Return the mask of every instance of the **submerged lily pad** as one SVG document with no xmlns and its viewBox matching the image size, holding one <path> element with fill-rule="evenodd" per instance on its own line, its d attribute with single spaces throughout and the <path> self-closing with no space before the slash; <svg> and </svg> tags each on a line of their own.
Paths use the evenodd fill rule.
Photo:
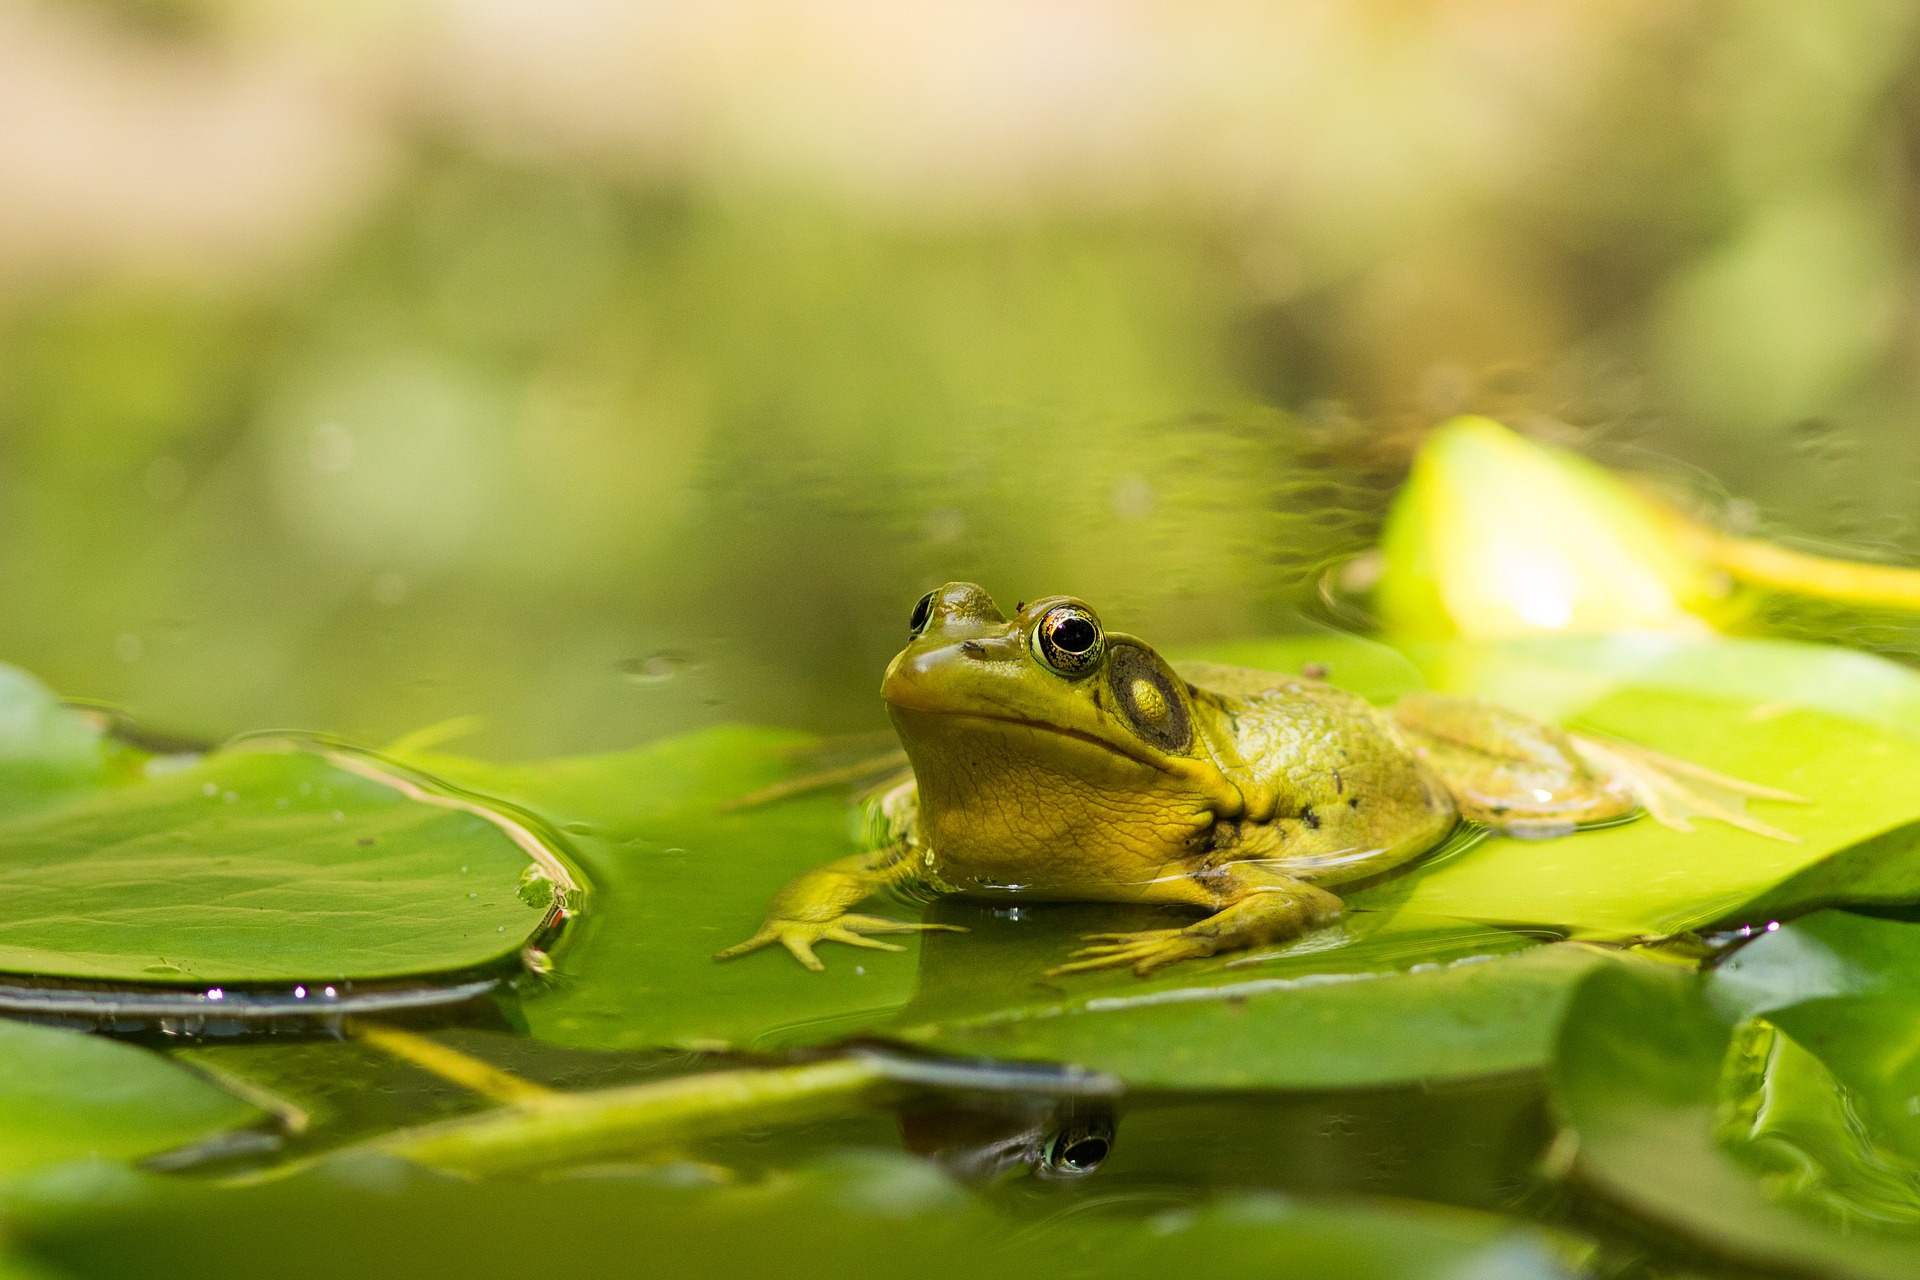
<svg viewBox="0 0 1920 1280">
<path fill-rule="evenodd" d="M 512 957 L 549 918 L 553 886 L 566 870 L 511 822 L 351 757 L 286 747 L 223 751 L 176 769 L 150 769 L 143 781 L 77 793 L 55 806 L 0 822 L 0 971 L 125 983 L 244 984 L 379 979 L 474 969 Z M 522 894 L 529 875 L 541 890 Z"/>
<path fill-rule="evenodd" d="M 0 1177 L 12 1177 L 37 1168 L 85 1158 L 120 1160 L 150 1156 L 263 1119 L 260 1111 L 149 1051 L 70 1031 L 0 1020 Z"/>
<path fill-rule="evenodd" d="M 114 1202 L 76 1211 L 45 1203 L 20 1205 L 10 1224 L 27 1254 L 76 1275 L 217 1278 L 259 1275 L 263 1259 L 289 1280 L 378 1275 L 531 1275 L 782 1277 L 980 1277 L 1041 1269 L 1054 1277 L 1156 1277 L 1192 1267 L 1198 1257 L 1222 1273 L 1304 1280 L 1335 1275 L 1360 1280 L 1554 1280 L 1565 1275 L 1539 1234 L 1488 1215 L 1387 1202 L 1315 1203 L 1248 1194 L 1130 1214 L 1023 1215 L 996 1209 L 920 1160 L 868 1149 L 821 1160 L 761 1184 L 715 1186 L 702 1166 L 679 1166 L 652 1176 L 513 1183 L 461 1183 L 366 1159 L 236 1191 L 153 1181 L 115 1187 Z"/>
</svg>

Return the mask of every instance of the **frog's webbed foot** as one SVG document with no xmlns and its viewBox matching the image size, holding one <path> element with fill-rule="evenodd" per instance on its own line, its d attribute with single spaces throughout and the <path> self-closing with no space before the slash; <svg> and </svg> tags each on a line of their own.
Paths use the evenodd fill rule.
<svg viewBox="0 0 1920 1280">
<path fill-rule="evenodd" d="M 832 941 L 866 949 L 894 952 L 904 951 L 903 947 L 870 938 L 866 934 L 898 934 L 929 931 L 966 932 L 961 926 L 906 922 L 862 914 L 840 914 L 822 919 L 769 918 L 750 939 L 718 952 L 714 958 L 718 961 L 732 959 L 778 942 L 805 967 L 814 972 L 824 971 L 825 967 L 812 948 L 822 941 Z"/>
<path fill-rule="evenodd" d="M 1047 970 L 1048 977 L 1113 968 L 1129 968 L 1141 978 L 1169 965 L 1222 952 L 1294 937 L 1335 918 L 1343 908 L 1340 898 L 1322 889 L 1251 863 L 1239 863 L 1209 872 L 1210 884 L 1227 899 L 1219 911 L 1186 927 L 1086 935 L 1087 946 L 1070 953 L 1067 963 Z"/>
<path fill-rule="evenodd" d="M 1692 832 L 1691 817 L 1708 817 L 1771 839 L 1799 843 L 1802 837 L 1769 825 L 1746 812 L 1746 799 L 1805 804 L 1812 802 L 1796 794 L 1744 781 L 1638 745 L 1576 733 L 1568 735 L 1582 756 L 1595 766 L 1625 783 L 1637 804 L 1659 823 L 1680 832 Z"/>
<path fill-rule="evenodd" d="M 1197 936 L 1188 929 L 1169 928 L 1143 931 L 1089 934 L 1083 939 L 1091 944 L 1071 952 L 1067 963 L 1045 970 L 1047 977 L 1117 968 L 1131 968 L 1137 976 L 1146 977 L 1155 970 L 1185 960 L 1212 955 L 1219 945 L 1216 939 Z"/>
</svg>

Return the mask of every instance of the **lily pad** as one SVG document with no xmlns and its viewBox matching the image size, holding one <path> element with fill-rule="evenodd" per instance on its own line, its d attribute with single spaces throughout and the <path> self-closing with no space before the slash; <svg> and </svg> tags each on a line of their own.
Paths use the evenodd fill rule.
<svg viewBox="0 0 1920 1280">
<path fill-rule="evenodd" d="M 1833 903 L 1920 900 L 1920 816 L 1906 789 L 1920 764 L 1920 737 L 1904 718 L 1920 680 L 1882 661 L 1806 645 L 1725 641 L 1704 645 L 1626 640 L 1429 650 L 1430 667 L 1453 689 L 1492 698 L 1806 797 L 1810 805 L 1765 804 L 1765 818 L 1801 838 L 1793 844 L 1704 821 L 1683 835 L 1646 819 L 1557 841 L 1492 839 L 1453 859 L 1437 859 L 1358 897 L 1357 901 L 1501 924 L 1558 926 L 1584 937 L 1616 938 L 1667 934 L 1729 921 L 1764 920 Z"/>
<path fill-rule="evenodd" d="M 146 1157 L 264 1119 L 253 1107 L 149 1051 L 70 1031 L 0 1020 L 0 1177 L 13 1177 L 37 1168 L 83 1159 L 125 1160 Z"/>
<path fill-rule="evenodd" d="M 1843 1097 L 1855 1125 L 1872 1134 L 1874 1146 L 1920 1167 L 1920 1120 L 1912 1100 L 1920 1094 L 1920 1023 L 1920 924 L 1827 910 L 1756 938 L 1713 972 L 1707 992 L 1718 1009 L 1735 1016 L 1761 1016 L 1831 1075 L 1829 1094 Z M 1905 1186 L 1906 1202 L 1913 1219 L 1920 1222 L 1920 1179 Z"/>
<path fill-rule="evenodd" d="M 653 1176 L 517 1183 L 460 1183 L 366 1158 L 263 1185 L 229 1191 L 182 1183 L 122 1185 L 108 1204 L 18 1203 L 11 1224 L 26 1254 L 77 1275 L 137 1274 L 155 1279 L 258 1276 L 263 1258 L 290 1280 L 394 1274 L 500 1276 L 543 1274 L 834 1277 L 979 1277 L 1034 1270 L 1037 1257 L 1050 1277 L 1157 1277 L 1192 1265 L 1198 1255 L 1226 1273 L 1300 1279 L 1335 1275 L 1360 1280 L 1455 1280 L 1463 1276 L 1550 1280 L 1565 1276 L 1540 1234 L 1488 1215 L 1383 1202 L 1315 1203 L 1245 1195 L 1134 1216 L 1070 1214 L 1036 1220 L 994 1208 L 922 1162 L 896 1153 L 862 1149 L 819 1161 L 759 1185 L 713 1186 L 694 1165 Z"/>
<path fill-rule="evenodd" d="M 912 1006 L 884 1033 L 946 1053 L 1063 1061 L 1116 1075 L 1137 1089 L 1319 1089 L 1373 1087 L 1476 1077 L 1538 1069 L 1545 1064 L 1564 1008 L 1583 975 L 1609 958 L 1575 943 L 1530 947 L 1480 931 L 1452 938 L 1429 933 L 1420 960 L 1408 967 L 1404 939 L 1355 943 L 1350 949 L 1236 971 L 1166 977 L 1145 990 L 1059 998 L 1050 1009 L 1014 1008 L 983 1016 L 911 1025 Z"/>
<path fill-rule="evenodd" d="M 1781 1183 L 1767 1153 L 1754 1149 L 1757 1139 L 1777 1144 L 1788 1134 L 1814 1127 L 1822 1141 L 1796 1146 L 1802 1161 L 1845 1150 L 1858 1136 L 1845 1131 L 1847 1117 L 1828 1092 L 1824 1115 L 1811 1110 L 1818 1097 L 1803 1080 L 1754 1080 L 1743 1057 L 1752 1047 L 1703 997 L 1698 980 L 1683 974 L 1613 970 L 1594 973 L 1577 993 L 1563 1026 L 1552 1075 L 1555 1102 L 1573 1137 L 1569 1175 L 1581 1188 L 1699 1247 L 1756 1268 L 1848 1277 L 1908 1277 L 1920 1269 L 1920 1234 L 1846 1229 Z M 1767 1131 L 1754 1128 L 1756 1086 L 1800 1115 Z M 1842 1183 L 1858 1169 L 1835 1170 Z"/>
<path fill-rule="evenodd" d="M 721 805 L 799 771 L 812 738 L 777 730 L 722 726 L 616 754 L 522 765 L 495 765 L 446 757 L 420 758 L 421 767 L 460 786 L 532 811 L 563 831 L 594 886 L 593 904 L 560 952 L 553 989 L 526 1005 L 531 1033 L 559 1043 L 602 1048 L 739 1045 L 834 1037 L 863 1029 L 906 1003 L 913 990 L 918 939 L 903 936 L 906 955 L 832 954 L 826 974 L 809 973 L 783 954 L 763 954 L 720 965 L 712 953 L 753 933 L 773 892 L 791 875 L 850 852 L 849 807 L 839 793 L 822 791 L 735 812 Z"/>
<path fill-rule="evenodd" d="M 0 820 L 46 808 L 100 783 L 105 774 L 104 743 L 99 729 L 58 701 L 48 689 L 19 669 L 0 663 Z"/>
<path fill-rule="evenodd" d="M 484 968 L 513 956 L 550 918 L 554 886 L 569 876 L 553 855 L 500 815 L 430 791 L 356 756 L 265 746 L 220 752 L 180 768 L 154 769 L 140 782 L 76 793 L 63 803 L 0 822 L 0 971 L 122 983 L 249 984 L 381 979 Z"/>
<path fill-rule="evenodd" d="M 1090 904 L 995 905 L 957 900 L 882 908 L 895 915 L 961 925 L 969 931 L 910 937 L 908 954 L 830 953 L 827 973 L 810 974 L 776 950 L 717 965 L 710 953 L 754 928 L 772 891 L 790 874 L 840 855 L 848 848 L 846 803 L 824 795 L 730 813 L 718 805 L 791 772 L 804 738 L 731 728 L 706 732 L 617 756 L 514 767 L 439 759 L 422 764 L 541 814 L 570 833 L 596 884 L 595 917 L 561 955 L 555 990 L 529 1001 L 524 1012 L 533 1034 L 563 1044 L 609 1049 L 669 1045 L 774 1047 L 880 1034 L 938 1052 L 1063 1060 L 1113 1071 L 1138 1088 L 1299 1088 L 1394 1084 L 1538 1068 L 1572 984 L 1600 956 L 1585 948 L 1540 948 L 1538 938 L 1444 918 L 1364 912 L 1292 946 L 1189 963 L 1143 981 L 1124 971 L 1045 979 L 1085 932 L 1165 923 L 1159 910 Z M 1476 964 L 1533 948 L 1541 955 Z"/>
</svg>

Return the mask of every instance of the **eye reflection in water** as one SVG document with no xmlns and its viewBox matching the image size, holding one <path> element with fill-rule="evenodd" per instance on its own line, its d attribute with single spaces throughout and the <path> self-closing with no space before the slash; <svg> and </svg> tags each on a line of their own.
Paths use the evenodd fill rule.
<svg viewBox="0 0 1920 1280">
<path fill-rule="evenodd" d="M 977 1110 L 960 1107 L 933 1107 L 908 1112 L 901 1117 L 902 1138 L 908 1150 L 932 1160 L 951 1175 L 966 1182 L 988 1182 L 1023 1171 L 1043 1179 L 1078 1179 L 1096 1172 L 1112 1152 L 1117 1133 L 1114 1112 L 1104 1105 L 1075 1102 L 1051 1105 L 1033 1104 L 1013 1110 Z"/>
</svg>

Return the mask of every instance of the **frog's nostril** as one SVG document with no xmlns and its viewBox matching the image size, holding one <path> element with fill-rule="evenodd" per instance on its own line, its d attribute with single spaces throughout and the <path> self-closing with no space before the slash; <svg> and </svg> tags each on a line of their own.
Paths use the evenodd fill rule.
<svg viewBox="0 0 1920 1280">
<path fill-rule="evenodd" d="M 987 656 L 987 651 L 984 645 L 972 640 L 962 641 L 959 647 L 961 651 L 970 657 L 984 660 Z"/>
</svg>

